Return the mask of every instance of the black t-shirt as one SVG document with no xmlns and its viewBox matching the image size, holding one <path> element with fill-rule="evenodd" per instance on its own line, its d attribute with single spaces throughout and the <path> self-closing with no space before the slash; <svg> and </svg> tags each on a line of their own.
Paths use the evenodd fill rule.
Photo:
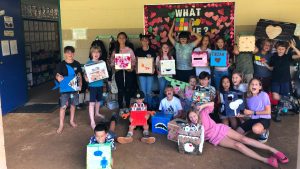
<svg viewBox="0 0 300 169">
<path fill-rule="evenodd" d="M 151 48 L 150 48 L 146 51 L 145 52 L 142 48 L 138 48 L 137 50 L 136 48 L 135 55 L 137 57 L 152 57 L 153 59 L 153 64 L 154 64 L 156 57 L 156 52 Z M 148 74 L 137 74 L 140 76 L 152 76 L 154 75 Z"/>
<path fill-rule="evenodd" d="M 289 82 L 291 78 L 290 75 L 290 63 L 293 59 L 292 58 L 292 54 L 285 54 L 282 56 L 278 56 L 277 52 L 276 54 L 275 52 L 271 58 L 270 65 L 272 68 L 273 66 L 272 77 L 272 82 L 278 82 L 280 83 Z"/>
<path fill-rule="evenodd" d="M 56 76 L 57 72 L 58 73 L 63 76 L 68 76 L 68 71 L 66 65 L 67 65 L 71 66 L 74 70 L 76 75 L 79 73 L 83 74 L 82 73 L 81 65 L 78 61 L 74 60 L 72 63 L 68 63 L 64 61 L 66 60 L 63 61 L 58 64 L 57 64 L 56 68 L 54 72 L 54 76 Z"/>
</svg>

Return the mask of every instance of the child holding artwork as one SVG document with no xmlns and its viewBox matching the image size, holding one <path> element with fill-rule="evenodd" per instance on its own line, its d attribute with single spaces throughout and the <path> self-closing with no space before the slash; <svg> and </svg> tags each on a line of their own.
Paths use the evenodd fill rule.
<svg viewBox="0 0 300 169">
<path fill-rule="evenodd" d="M 196 48 L 195 47 L 194 52 L 208 52 L 208 56 L 207 58 L 209 63 L 209 57 L 211 52 L 210 45 L 210 37 L 208 35 L 204 35 L 201 40 L 199 46 L 201 46 Z M 210 66 L 209 65 L 205 67 L 196 67 L 196 76 L 200 76 L 198 75 L 203 71 L 205 71 L 211 74 Z"/>
<path fill-rule="evenodd" d="M 161 101 L 164 97 L 164 95 L 165 87 L 166 87 L 168 82 L 164 77 L 167 76 L 172 76 L 170 75 L 161 75 L 160 62 L 162 60 L 174 60 L 173 56 L 170 55 L 170 47 L 167 43 L 163 43 L 161 48 L 159 52 L 159 56 L 156 57 L 156 68 L 159 85 L 160 91 L 159 97 L 160 95 L 160 99 Z"/>
<path fill-rule="evenodd" d="M 220 107 L 220 118 L 222 121 L 222 123 L 228 126 L 229 126 L 230 123 L 231 128 L 236 129 L 238 124 L 237 125 L 237 121 L 236 117 L 229 117 L 226 111 L 225 106 L 225 94 L 227 94 L 231 91 L 234 91 L 233 86 L 231 82 L 229 77 L 227 76 L 223 76 L 221 79 L 219 92 L 220 92 L 219 96 L 218 101 L 221 106 Z"/>
<path fill-rule="evenodd" d="M 77 82 L 80 89 L 82 85 L 82 71 L 80 63 L 78 61 L 74 60 L 74 55 L 75 51 L 74 47 L 70 46 L 66 46 L 64 49 L 64 54 L 65 60 L 59 63 L 56 67 L 55 72 L 54 70 L 55 79 L 59 82 L 63 81 L 64 77 L 68 76 L 68 70 L 67 65 L 73 68 L 77 77 Z M 59 118 L 60 116 L 59 128 L 57 129 L 57 133 L 59 134 L 63 131 L 64 125 L 64 121 L 66 108 L 70 105 L 70 125 L 75 128 L 77 125 L 74 121 L 76 106 L 79 102 L 79 96 L 78 91 L 73 91 L 75 92 L 69 92 L 61 93 L 60 100 L 60 113 Z"/>
<path fill-rule="evenodd" d="M 272 55 L 269 66 L 272 67 L 272 91 L 273 99 L 280 101 L 282 95 L 283 96 L 289 96 L 290 90 L 290 84 L 291 80 L 290 73 L 290 62 L 295 59 L 299 59 L 300 57 L 300 51 L 294 46 L 296 45 L 294 40 L 289 42 L 289 45 L 285 42 L 280 41 L 275 45 L 276 49 L 277 52 Z M 281 121 L 280 117 L 279 115 L 281 110 L 278 110 L 275 120 L 277 122 Z M 288 47 L 290 47 L 297 54 L 293 55 L 292 53 L 288 53 L 286 52 Z M 279 106 L 283 105 L 281 104 L 283 103 L 279 102 Z"/>
<path fill-rule="evenodd" d="M 165 98 L 161 100 L 159 107 L 159 111 L 165 113 L 169 114 L 173 114 L 173 118 L 181 118 L 183 115 L 183 109 L 180 100 L 176 97 L 174 95 L 174 90 L 172 86 L 171 85 L 167 85 L 165 89 L 166 98 L 165 96 Z"/>
<path fill-rule="evenodd" d="M 214 87 L 209 84 L 210 80 L 210 76 L 211 77 L 209 73 L 204 71 L 199 74 L 199 84 L 201 85 L 197 85 L 195 89 L 195 91 L 207 91 L 209 93 L 210 99 L 207 101 L 214 101 L 214 100 L 216 96 L 216 91 Z"/>
<path fill-rule="evenodd" d="M 100 114 L 100 101 L 102 100 L 103 86 L 103 80 L 97 80 L 99 81 L 92 82 L 88 84 L 89 88 L 90 96 L 89 106 L 89 110 L 90 124 L 92 129 L 94 129 L 96 125 L 94 117 L 97 116 L 104 118 L 104 116 Z M 92 64 L 98 62 L 101 56 L 101 48 L 97 46 L 92 46 L 90 49 L 90 54 L 89 56 L 90 60 L 85 64 Z M 88 83 L 88 79 L 86 75 L 85 74 L 85 79 Z"/>
<path fill-rule="evenodd" d="M 272 69 L 269 65 L 269 64 L 271 60 L 272 52 L 271 54 L 272 45 L 270 40 L 263 40 L 261 44 L 261 47 L 259 51 L 256 55 L 254 61 L 254 77 L 260 79 L 262 83 L 263 89 L 264 91 L 268 92 L 270 91 L 271 81 Z"/>
<path fill-rule="evenodd" d="M 175 20 L 174 20 L 171 28 L 168 34 L 168 37 L 170 41 L 175 48 L 176 52 L 176 79 L 180 81 L 187 82 L 188 82 L 188 77 L 192 75 L 195 75 L 195 71 L 191 64 L 192 60 L 192 54 L 193 48 L 195 48 L 199 43 L 201 39 L 200 35 L 192 31 L 192 20 L 190 20 L 189 27 L 189 32 L 185 31 L 180 32 L 179 36 L 179 40 L 180 41 L 176 42 L 173 36 L 173 30 L 175 26 Z M 191 35 L 192 35 L 196 36 L 196 40 L 190 43 L 188 43 L 190 36 Z"/>
<path fill-rule="evenodd" d="M 128 108 L 130 104 L 130 99 L 133 93 L 135 93 L 134 89 L 136 80 L 135 70 L 135 66 L 136 60 L 135 55 L 133 51 L 128 45 L 127 40 L 127 36 L 125 32 L 120 32 L 117 36 L 116 48 L 112 54 L 111 61 L 111 65 L 112 69 L 116 71 L 115 72 L 115 79 L 117 84 L 118 92 L 118 101 L 119 107 L 122 112 L 123 104 L 123 100 L 125 96 L 126 108 Z M 115 69 L 115 54 L 130 54 L 131 62 L 131 69 L 125 70 L 116 70 Z"/>
<path fill-rule="evenodd" d="M 261 81 L 255 78 L 254 78 L 249 82 L 249 86 L 247 94 L 247 107 L 244 111 L 244 115 L 246 116 L 251 116 L 251 119 L 248 120 L 243 123 L 237 130 L 239 133 L 243 134 L 249 131 L 253 131 L 254 135 L 255 134 L 261 135 L 260 136 L 258 140 L 263 143 L 267 141 L 269 135 L 269 131 L 268 129 L 270 125 L 271 119 L 271 107 L 270 100 L 268 94 L 262 91 L 262 86 Z"/>
<path fill-rule="evenodd" d="M 136 127 L 136 126 L 132 124 L 133 120 L 131 117 L 129 118 L 130 124 L 129 129 L 127 134 L 126 137 L 118 137 L 117 140 L 119 143 L 124 144 L 131 143 L 133 140 L 133 132 Z M 149 126 L 146 121 L 146 123 L 143 127 L 143 136 L 141 139 L 142 142 L 149 144 L 151 144 L 155 142 L 155 137 L 151 137 L 149 131 Z M 144 100 L 144 93 L 141 91 L 140 91 L 135 94 L 135 103 L 132 104 L 132 106 L 136 104 L 140 109 L 148 108 L 147 107 L 147 105 L 145 105 Z M 150 116 L 150 115 L 148 112 L 145 117 L 146 120 L 148 120 Z"/>
<path fill-rule="evenodd" d="M 111 148 L 112 150 L 116 150 L 116 148 L 114 140 L 114 135 L 112 135 L 110 131 L 108 131 L 107 125 L 104 123 L 100 123 L 96 125 L 94 129 L 94 136 L 91 137 L 89 143 L 90 144 L 98 144 L 107 143 L 111 143 Z"/>
<path fill-rule="evenodd" d="M 247 137 L 239 133 L 227 126 L 223 124 L 217 124 L 210 118 L 209 114 L 213 111 L 215 103 L 211 102 L 198 106 L 199 113 L 198 111 L 190 111 L 188 114 L 188 122 L 194 125 L 201 124 L 204 128 L 205 140 L 207 140 L 212 144 L 216 146 L 218 145 L 229 148 L 239 151 L 247 156 L 262 162 L 268 164 L 273 167 L 278 168 L 278 161 L 282 163 L 287 163 L 289 160 L 283 153 L 274 148 Z M 248 145 L 271 152 L 273 154 L 271 157 L 267 158 L 261 156 L 246 146 Z"/>
<path fill-rule="evenodd" d="M 227 59 L 227 66 L 223 67 L 217 67 L 219 66 L 214 67 L 214 72 L 213 81 L 216 88 L 219 89 L 220 83 L 221 78 L 224 76 L 229 76 L 229 72 L 228 69 L 230 65 L 229 64 L 229 53 L 226 48 L 225 40 L 222 38 L 220 37 L 216 39 L 216 43 L 215 46 L 216 50 L 226 50 L 227 52 L 226 61 Z"/>
<path fill-rule="evenodd" d="M 149 45 L 149 36 L 140 34 L 140 41 L 142 45 L 140 48 L 136 49 L 135 53 L 136 57 L 151 58 L 153 58 L 153 70 L 152 74 L 148 74 L 142 73 L 144 74 L 138 74 L 138 76 L 141 92 L 142 90 L 145 94 L 145 101 L 148 105 L 150 109 L 152 109 L 152 105 L 150 105 L 151 101 L 152 88 L 154 76 L 154 60 L 156 57 L 156 53 Z M 146 65 L 149 66 L 151 65 Z"/>
</svg>

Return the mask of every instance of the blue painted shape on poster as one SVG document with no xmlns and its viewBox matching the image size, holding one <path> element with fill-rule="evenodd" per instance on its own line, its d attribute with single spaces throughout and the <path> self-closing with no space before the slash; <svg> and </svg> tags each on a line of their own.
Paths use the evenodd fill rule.
<svg viewBox="0 0 300 169">
<path fill-rule="evenodd" d="M 214 66 L 225 67 L 227 66 L 227 51 L 225 50 L 212 50 L 210 56 L 210 66 Z"/>
<path fill-rule="evenodd" d="M 75 87 L 79 85 L 74 83 L 78 83 L 76 78 L 77 78 L 74 70 L 71 66 L 67 65 L 66 65 L 68 73 L 68 76 L 64 76 L 64 79 L 60 82 L 55 81 L 55 87 L 51 89 L 54 90 L 58 88 L 60 89 L 60 93 L 66 92 L 70 92 L 77 91 Z"/>
<path fill-rule="evenodd" d="M 106 157 L 103 157 L 101 161 L 100 160 L 100 165 L 103 169 L 107 168 L 108 164 L 108 159 L 107 161 Z"/>
<path fill-rule="evenodd" d="M 102 156 L 103 152 L 99 150 L 98 150 L 94 152 L 94 156 Z"/>
</svg>

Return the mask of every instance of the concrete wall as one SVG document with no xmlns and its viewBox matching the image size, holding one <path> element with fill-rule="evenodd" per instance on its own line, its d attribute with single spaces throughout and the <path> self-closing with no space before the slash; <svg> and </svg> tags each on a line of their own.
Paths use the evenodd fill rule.
<svg viewBox="0 0 300 169">
<path fill-rule="evenodd" d="M 76 54 L 79 61 L 83 63 L 87 60 L 88 49 L 90 44 L 96 35 L 116 35 L 119 31 L 124 31 L 129 34 L 138 34 L 143 32 L 143 6 L 146 4 L 182 3 L 187 2 L 192 2 L 194 1 L 180 0 L 130 0 L 132 1 L 116 0 L 112 1 L 106 0 L 60 0 L 62 28 L 62 40 L 68 40 L 72 39 L 71 28 L 87 28 L 88 40 L 81 40 L 77 41 Z M 236 32 L 253 32 L 257 21 L 261 18 L 283 21 L 289 22 L 300 23 L 300 17 L 296 13 L 296 12 L 300 6 L 300 0 L 236 0 L 235 17 Z M 219 0 L 203 0 L 200 2 L 223 2 Z M 109 41 L 104 38 L 105 43 Z"/>
</svg>

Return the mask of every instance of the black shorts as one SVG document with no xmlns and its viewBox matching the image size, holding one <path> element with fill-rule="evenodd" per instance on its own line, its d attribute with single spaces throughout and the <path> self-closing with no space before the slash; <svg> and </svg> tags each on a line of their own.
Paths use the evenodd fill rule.
<svg viewBox="0 0 300 169">
<path fill-rule="evenodd" d="M 268 129 L 270 127 L 271 119 L 267 119 L 262 118 L 258 119 L 252 119 L 248 120 L 239 126 L 246 132 L 247 132 L 251 130 L 252 130 L 252 126 L 258 123 L 261 123 L 263 125 L 264 129 Z"/>
<path fill-rule="evenodd" d="M 102 99 L 103 89 L 102 85 L 101 87 L 89 87 L 90 97 L 90 102 L 100 102 Z"/>
</svg>

